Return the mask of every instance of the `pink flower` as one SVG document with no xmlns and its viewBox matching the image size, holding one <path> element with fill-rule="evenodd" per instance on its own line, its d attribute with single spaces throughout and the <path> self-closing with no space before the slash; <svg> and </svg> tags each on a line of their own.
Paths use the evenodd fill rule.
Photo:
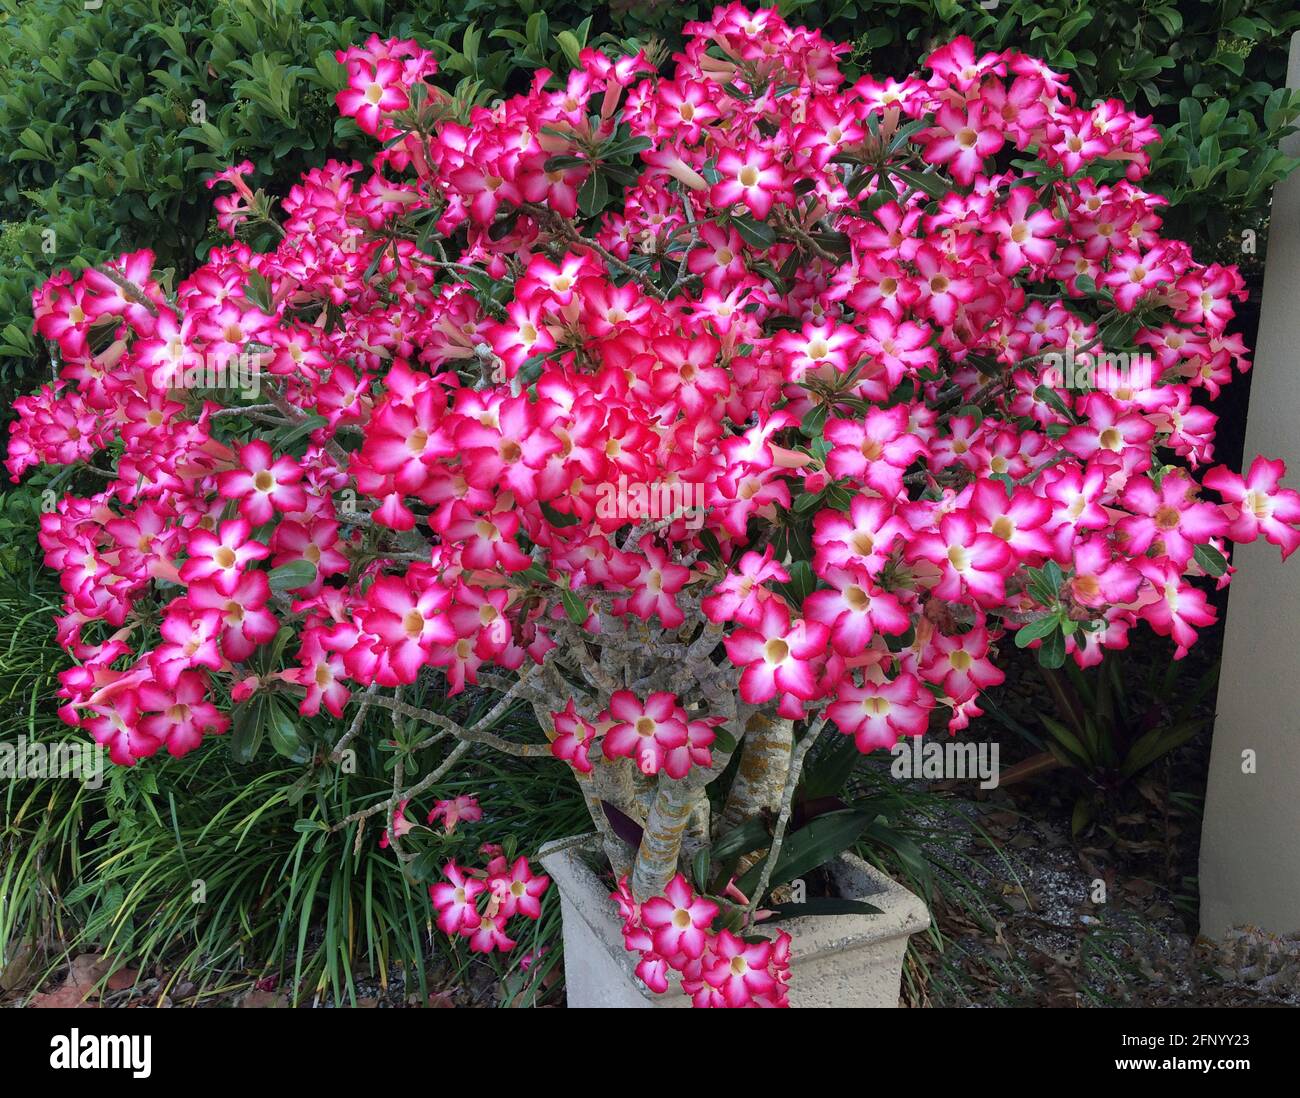
<svg viewBox="0 0 1300 1098">
<path fill-rule="evenodd" d="M 685 877 L 678 873 L 665 887 L 664 895 L 651 898 L 641 905 L 641 919 L 653 937 L 655 950 L 664 957 L 675 967 L 681 968 L 687 959 L 698 959 L 703 955 L 708 939 L 708 932 L 719 911 L 718 905 L 694 894 Z"/>
<path fill-rule="evenodd" d="M 666 749 L 664 756 L 663 769 L 671 778 L 678 779 L 685 777 L 691 766 L 707 767 L 713 764 L 710 746 L 716 738 L 715 727 L 725 722 L 723 717 L 709 717 L 687 721 L 687 739 L 684 744 Z"/>
<path fill-rule="evenodd" d="M 390 834 L 400 839 L 412 830 L 416 825 L 405 812 L 410 799 L 402 799 L 393 813 L 391 827 L 384 831 L 379 840 L 380 849 L 387 849 L 390 844 Z"/>
<path fill-rule="evenodd" d="M 549 877 L 543 874 L 532 875 L 527 858 L 518 857 L 508 871 L 490 875 L 488 884 L 492 897 L 498 905 L 498 914 L 506 919 L 519 913 L 531 919 L 540 918 L 541 912 L 540 898 L 549 886 Z"/>
<path fill-rule="evenodd" d="M 989 658 L 990 642 L 988 631 L 982 626 L 976 626 L 966 633 L 958 635 L 934 634 L 926 651 L 921 672 L 926 682 L 940 683 L 946 697 L 956 702 L 962 702 L 987 689 L 1004 681 L 1004 673 L 995 666 Z"/>
<path fill-rule="evenodd" d="M 1148 477 L 1135 478 L 1128 483 L 1122 498 L 1124 504 L 1133 514 L 1119 521 L 1116 527 L 1126 551 L 1133 555 L 1144 554 L 1149 548 L 1184 568 L 1191 559 L 1196 545 L 1208 543 L 1211 538 L 1226 534 L 1229 525 L 1220 508 L 1212 504 L 1195 501 L 1196 486 L 1186 474 L 1171 472 L 1164 477 L 1158 490 Z"/>
<path fill-rule="evenodd" d="M 1196 639 L 1196 628 L 1212 624 L 1217 617 L 1204 592 L 1184 582 L 1179 567 L 1168 560 L 1137 558 L 1135 566 L 1149 582 L 1150 586 L 1140 597 L 1141 605 L 1137 615 L 1149 622 L 1157 634 L 1173 637 L 1176 644 L 1175 658 L 1182 658 Z"/>
<path fill-rule="evenodd" d="M 771 152 L 760 145 L 752 143 L 737 149 L 726 149 L 718 156 L 717 169 L 722 179 L 712 186 L 710 200 L 719 207 L 727 207 L 742 201 L 756 217 L 765 219 L 775 201 L 784 194 L 786 187 L 783 173 Z"/>
<path fill-rule="evenodd" d="M 821 623 L 829 629 L 831 642 L 835 650 L 846 656 L 858 655 L 866 649 L 872 637 L 878 632 L 895 635 L 905 633 L 910 624 L 910 618 L 896 597 L 878 588 L 864 573 L 852 568 L 829 568 L 824 577 L 831 587 L 811 593 L 804 601 L 803 610 L 808 619 Z"/>
<path fill-rule="evenodd" d="M 690 577 L 689 569 L 669 561 L 667 552 L 647 542 L 641 545 L 640 554 L 643 559 L 635 562 L 639 573 L 628 583 L 634 593 L 626 602 L 626 610 L 645 621 L 656 615 L 665 628 L 677 628 L 685 619 L 673 596 L 683 588 Z"/>
<path fill-rule="evenodd" d="M 273 462 L 271 449 L 265 441 L 255 440 L 242 447 L 238 452 L 242 468 L 220 474 L 217 488 L 222 498 L 238 500 L 241 515 L 257 526 L 267 522 L 277 513 L 303 511 L 307 505 L 307 497 L 301 485 L 302 471 L 291 457 L 285 456 Z"/>
<path fill-rule="evenodd" d="M 761 1000 L 779 994 L 780 988 L 771 969 L 774 945 L 768 941 L 748 943 L 725 929 L 720 931 L 712 946 L 710 963 L 705 966 L 703 976 L 706 984 L 717 991 L 727 1006 L 732 1008 L 755 1005 Z"/>
<path fill-rule="evenodd" d="M 1236 542 L 1250 542 L 1262 535 L 1271 543 L 1281 547 L 1283 560 L 1300 546 L 1300 532 L 1295 527 L 1300 521 L 1300 495 L 1293 490 L 1280 488 L 1279 484 L 1286 471 L 1285 465 L 1281 460 L 1272 461 L 1257 455 L 1244 479 L 1221 465 L 1205 473 L 1203 483 L 1218 492 L 1227 503 L 1229 523 L 1227 534 Z"/>
<path fill-rule="evenodd" d="M 955 180 L 964 186 L 970 185 L 979 171 L 983 170 L 984 160 L 998 152 L 1004 143 L 1002 135 L 986 116 L 983 105 L 978 101 L 962 110 L 950 105 L 943 106 L 935 114 L 935 126 L 917 135 L 925 144 L 923 156 L 927 163 L 949 165 Z"/>
<path fill-rule="evenodd" d="M 922 532 L 913 538 L 904 556 L 910 561 L 928 561 L 939 569 L 939 580 L 933 591 L 938 597 L 955 601 L 967 595 L 981 606 L 993 606 L 1004 598 L 1005 577 L 1015 565 L 1014 553 L 1006 541 L 994 534 L 980 532 L 969 512 L 955 512 L 941 517 L 938 532 Z"/>
<path fill-rule="evenodd" d="M 261 543 L 251 539 L 251 524 L 246 518 L 239 518 L 222 523 L 217 534 L 201 529 L 193 532 L 186 546 L 189 556 L 180 569 L 180 578 L 187 583 L 202 580 L 210 580 L 219 593 L 230 596 L 239 588 L 243 571 L 249 562 L 265 559 L 269 554 L 267 547 Z"/>
<path fill-rule="evenodd" d="M 844 734 L 853 736 L 858 750 L 866 754 L 877 748 L 891 748 L 902 736 L 918 736 L 926 731 L 933 697 L 913 674 L 904 672 L 890 681 L 881 676 L 868 676 L 860 687 L 848 681 L 841 684 L 835 701 L 828 706 L 826 712 Z"/>
<path fill-rule="evenodd" d="M 767 582 L 784 583 L 789 582 L 790 576 L 781 565 L 773 560 L 773 549 L 769 544 L 762 554 L 747 552 L 741 558 L 736 570 L 729 572 L 701 602 L 702 609 L 708 618 L 715 623 L 733 621 L 752 626 L 760 620 L 763 603 L 773 594 L 763 585 Z"/>
<path fill-rule="evenodd" d="M 744 669 L 739 686 L 741 697 L 751 705 L 771 700 L 777 693 L 789 694 L 806 701 L 818 696 L 818 684 L 814 664 L 824 654 L 831 631 L 818 621 L 792 621 L 783 603 L 773 599 L 764 603 L 760 618 L 754 626 L 738 629 L 725 638 L 725 648 L 733 664 Z"/>
<path fill-rule="evenodd" d="M 439 883 L 430 887 L 430 893 L 433 904 L 438 913 L 437 924 L 444 933 L 454 935 L 465 929 L 476 930 L 480 923 L 476 902 L 476 897 L 487 889 L 486 883 L 480 879 L 467 875 L 453 860 L 447 863 L 442 873 L 450 883 Z"/>
<path fill-rule="evenodd" d="M 827 461 L 829 472 L 836 477 L 848 477 L 867 485 L 887 497 L 897 496 L 903 488 L 903 471 L 926 451 L 925 443 L 910 432 L 908 409 L 903 404 L 887 409 L 870 408 L 862 420 L 827 419 L 823 435 L 833 447 Z"/>
<path fill-rule="evenodd" d="M 401 85 L 402 66 L 395 60 L 383 59 L 370 63 L 358 60 L 349 64 L 348 86 L 336 94 L 336 102 L 342 114 L 355 117 L 359 126 L 367 133 L 377 134 L 383 113 L 406 109 L 409 104 L 408 96 Z"/>
<path fill-rule="evenodd" d="M 1005 275 L 1013 275 L 1027 264 L 1043 265 L 1052 260 L 1057 250 L 1056 236 L 1063 224 L 1045 207 L 1029 214 L 1029 209 L 1035 202 L 1035 191 L 1029 187 L 1014 187 L 1008 194 L 1003 205 L 987 223 L 987 227 L 1003 239 L 999 250 L 1001 271 Z"/>
<path fill-rule="evenodd" d="M 474 822 L 482 819 L 482 810 L 477 799 L 470 795 L 461 795 L 452 799 L 436 801 L 428 816 L 427 823 L 431 825 L 442 819 L 445 834 L 450 834 L 454 832 L 459 821 Z"/>
<path fill-rule="evenodd" d="M 571 697 L 563 710 L 551 714 L 556 736 L 551 742 L 551 751 L 554 756 L 569 762 L 578 773 L 590 773 L 593 768 L 588 756 L 596 729 L 577 713 L 574 707 L 574 701 Z"/>
<path fill-rule="evenodd" d="M 615 722 L 604 735 L 603 749 L 606 759 L 633 758 L 644 775 L 653 775 L 663 768 L 669 751 L 687 744 L 688 734 L 685 711 L 678 706 L 676 695 L 665 692 L 652 693 L 643 703 L 631 691 L 619 690 L 611 696 L 608 717 Z"/>
</svg>

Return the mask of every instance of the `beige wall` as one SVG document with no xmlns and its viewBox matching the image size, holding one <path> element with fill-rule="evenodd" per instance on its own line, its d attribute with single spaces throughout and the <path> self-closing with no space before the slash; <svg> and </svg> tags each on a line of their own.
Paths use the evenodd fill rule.
<svg viewBox="0 0 1300 1098">
<path fill-rule="evenodd" d="M 1261 542 L 1237 548 L 1233 558 L 1238 571 L 1231 584 L 1217 719 L 1214 732 L 1200 862 L 1201 930 L 1212 938 L 1239 924 L 1252 924 L 1280 934 L 1300 929 L 1300 552 L 1284 566 L 1277 547 Z M 1278 186 L 1274 193 L 1259 338 L 1251 389 L 1244 466 L 1260 453 L 1287 461 L 1287 487 L 1300 487 L 1300 176 L 1298 172 Z M 1289 85 L 1300 88 L 1300 36 L 1291 40 Z M 1248 748 L 1256 753 L 1256 773 L 1243 774 L 1241 757 Z M 1294 135 L 1283 147 L 1291 156 L 1300 156 L 1300 135 Z"/>
</svg>

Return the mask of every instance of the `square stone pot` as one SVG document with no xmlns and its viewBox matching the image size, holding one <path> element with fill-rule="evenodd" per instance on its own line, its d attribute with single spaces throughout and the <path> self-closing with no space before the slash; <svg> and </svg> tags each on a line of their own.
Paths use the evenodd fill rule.
<svg viewBox="0 0 1300 1098">
<path fill-rule="evenodd" d="M 791 1007 L 898 1007 L 902 960 L 909 936 L 929 926 L 929 911 L 921 899 L 856 856 L 845 853 L 828 869 L 842 898 L 867 901 L 882 911 L 880 915 L 813 916 L 786 920 L 772 927 L 771 934 L 782 928 L 793 938 L 789 998 Z M 609 891 L 588 862 L 597 860 L 595 836 L 581 844 L 568 839 L 546 845 L 539 859 L 560 893 L 562 911 L 566 993 L 569 1007 L 688 1008 L 691 1001 L 674 981 L 662 996 L 649 990 L 634 974 L 637 956 L 624 948 L 620 921 Z"/>
</svg>

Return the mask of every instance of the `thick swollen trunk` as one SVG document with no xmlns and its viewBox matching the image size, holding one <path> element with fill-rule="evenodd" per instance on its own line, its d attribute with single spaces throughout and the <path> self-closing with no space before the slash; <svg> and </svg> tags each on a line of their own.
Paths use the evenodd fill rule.
<svg viewBox="0 0 1300 1098">
<path fill-rule="evenodd" d="M 665 775 L 661 780 L 645 826 L 633 873 L 632 890 L 639 902 L 661 893 L 677 871 L 683 840 L 698 800 L 705 792 L 692 781 L 667 779 Z"/>
<path fill-rule="evenodd" d="M 793 722 L 783 719 L 773 720 L 761 713 L 755 713 L 747 724 L 740 763 L 718 825 L 718 833 L 722 834 L 759 815 L 766 810 L 775 813 L 779 810 L 790 761 L 793 742 Z"/>
</svg>

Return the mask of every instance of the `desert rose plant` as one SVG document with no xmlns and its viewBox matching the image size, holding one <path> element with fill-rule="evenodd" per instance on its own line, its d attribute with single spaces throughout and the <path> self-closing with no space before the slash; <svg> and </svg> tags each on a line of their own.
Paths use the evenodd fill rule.
<svg viewBox="0 0 1300 1098">
<path fill-rule="evenodd" d="M 99 481 L 96 495 L 65 495 L 44 519 L 40 542 L 67 595 L 58 637 L 78 664 L 62 676 L 63 715 L 129 766 L 163 748 L 177 755 L 231 726 L 353 710 L 345 735 L 313 765 L 336 765 L 373 705 L 426 726 L 430 768 L 373 806 L 398 857 L 413 823 L 406 810 L 476 749 L 495 749 L 574 776 L 590 810 L 640 977 L 658 991 L 675 971 L 698 1006 L 784 1004 L 790 938 L 759 933 L 773 891 L 816 846 L 790 828 L 803 764 L 827 728 L 865 752 L 973 719 L 1007 637 L 1049 665 L 1094 663 L 1142 621 L 1185 651 L 1214 616 L 1201 581 L 1227 583 L 1227 544 L 1265 537 L 1289 554 L 1300 540 L 1300 495 L 1279 486 L 1283 465 L 1257 457 L 1245 478 L 1212 463 L 1215 416 L 1196 401 L 1248 367 L 1242 342 L 1225 331 L 1243 284 L 1232 268 L 1198 265 L 1185 244 L 1160 236 L 1162 200 L 1140 189 L 1155 130 L 1117 101 L 1080 106 L 1063 76 L 1016 52 L 976 56 L 965 38 L 938 49 L 922 76 L 845 85 L 836 64 L 847 48 L 735 4 L 688 28 L 684 54 L 612 58 L 588 49 L 566 79 L 540 72 L 530 94 L 471 111 L 433 86 L 435 58 L 412 42 L 371 40 L 340 55 L 349 77 L 337 105 L 382 145 L 371 165 L 327 163 L 274 205 L 236 165 L 213 180 L 231 242 L 174 290 L 146 252 L 48 282 L 36 295 L 37 330 L 56 347 L 57 380 L 21 403 L 7 461 L 14 478 L 38 463 L 73 466 Z M 486 868 L 449 864 L 432 894 L 441 928 L 483 950 L 510 948 L 511 918 L 536 916 L 547 880 L 489 847 Z M 429 679 L 478 700 L 463 720 L 411 704 L 409 687 Z M 215 398 L 214 371 L 252 364 L 257 396 Z M 541 728 L 534 743 L 494 732 L 503 713 L 527 704 Z M 237 238 L 252 223 L 280 228 L 276 250 L 256 254 Z M 477 814 L 472 801 L 439 800 L 433 814 L 448 828 Z"/>
</svg>

